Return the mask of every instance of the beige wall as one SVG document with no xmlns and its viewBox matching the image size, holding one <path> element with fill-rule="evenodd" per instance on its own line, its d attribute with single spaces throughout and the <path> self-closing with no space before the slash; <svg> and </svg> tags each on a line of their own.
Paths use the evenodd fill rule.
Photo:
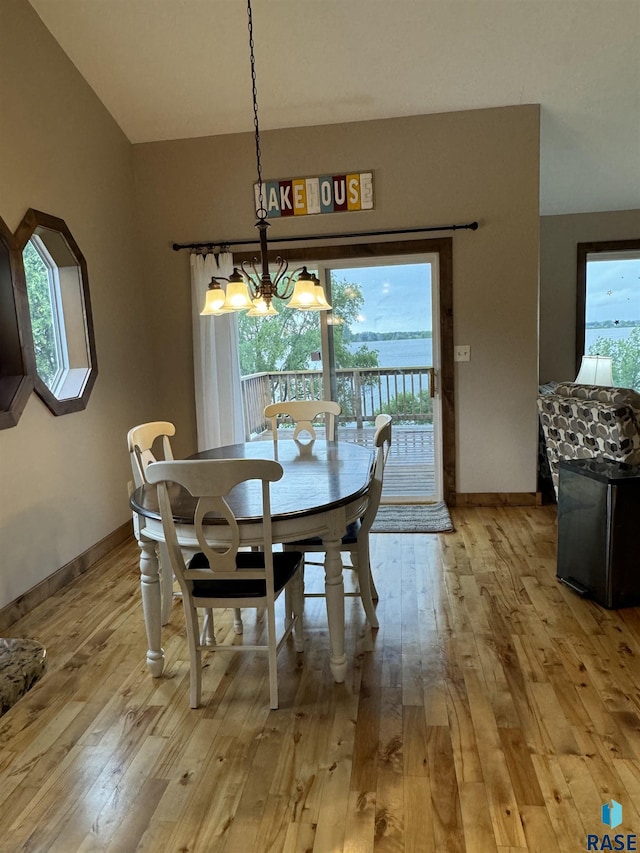
<svg viewBox="0 0 640 853">
<path fill-rule="evenodd" d="M 161 413 L 155 408 L 151 353 L 152 327 L 145 319 L 142 267 L 135 246 L 132 147 L 25 0 L 3 0 L 0 27 L 0 215 L 14 231 L 29 206 L 64 218 L 87 261 L 99 367 L 96 385 L 85 411 L 55 418 L 36 395 L 32 395 L 17 426 L 0 432 L 0 608 L 130 519 L 126 487 L 131 475 L 125 444 L 126 430 L 132 425 Z"/>
<path fill-rule="evenodd" d="M 183 455 L 195 449 L 188 254 L 171 251 L 171 242 L 252 237 L 253 138 L 251 134 L 131 146 L 25 0 L 4 0 L 0 34 L 0 214 L 13 231 L 29 206 L 64 218 L 87 260 L 99 364 L 97 383 L 86 411 L 56 418 L 33 394 L 16 428 L 0 431 L 0 607 L 16 598 L 129 519 L 126 485 L 131 475 L 125 447 L 126 430 L 135 423 L 160 417 L 177 423 L 176 452 Z M 341 214 L 273 225 L 273 236 L 414 227 L 480 220 L 480 230 L 454 234 L 454 302 L 456 343 L 471 344 L 472 362 L 456 366 L 458 490 L 464 492 L 529 492 L 535 490 L 537 349 L 539 107 L 519 107 L 270 132 L 262 138 L 266 178 L 374 169 L 376 185 L 376 210 L 364 213 Z"/>
<path fill-rule="evenodd" d="M 541 217 L 540 286 L 540 381 L 545 382 L 555 380 L 559 381 L 576 378 L 575 357 L 577 248 L 578 243 L 640 238 L 640 209 L 636 210 L 550 216 Z"/>
<path fill-rule="evenodd" d="M 471 344 L 471 362 L 456 365 L 458 492 L 535 492 L 537 355 L 539 107 L 527 106 L 274 131 L 262 133 L 263 171 L 265 179 L 371 170 L 375 173 L 375 210 L 276 221 L 270 229 L 270 237 L 401 228 L 480 221 L 479 231 L 454 234 L 454 322 L 456 343 Z M 173 253 L 170 243 L 253 238 L 252 189 L 255 173 L 253 135 L 243 134 L 133 146 L 141 216 L 141 248 L 158 310 L 153 321 L 165 346 L 158 352 L 158 369 L 162 377 L 161 406 L 194 443 L 191 410 L 192 389 L 188 253 Z"/>
</svg>

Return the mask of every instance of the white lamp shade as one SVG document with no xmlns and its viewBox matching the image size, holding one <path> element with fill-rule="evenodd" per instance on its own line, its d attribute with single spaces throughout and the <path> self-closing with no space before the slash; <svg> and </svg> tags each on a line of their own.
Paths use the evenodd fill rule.
<svg viewBox="0 0 640 853">
<path fill-rule="evenodd" d="M 322 286 L 318 280 L 314 284 L 314 291 L 316 303 L 320 307 L 316 310 L 331 310 L 332 306 L 328 302 L 326 298 L 324 290 Z"/>
<path fill-rule="evenodd" d="M 253 307 L 248 311 L 246 316 L 257 317 L 274 316 L 278 316 L 278 312 L 275 308 L 272 303 L 267 307 L 266 301 L 260 297 L 252 301 Z"/>
<path fill-rule="evenodd" d="M 612 364 L 612 358 L 598 355 L 584 355 L 582 360 L 579 372 L 576 378 L 575 383 L 613 387 Z"/>
<path fill-rule="evenodd" d="M 226 311 L 238 311 L 252 308 L 253 306 L 247 290 L 245 282 L 235 282 L 230 280 L 227 286 L 226 297 L 224 307 Z"/>
<path fill-rule="evenodd" d="M 296 308 L 300 310 L 320 310 L 320 306 L 317 305 L 314 290 L 314 283 L 310 280 L 304 280 L 298 279 L 295 284 L 294 290 L 291 298 L 287 304 L 288 308 Z"/>
<path fill-rule="evenodd" d="M 218 315 L 226 312 L 222 310 L 225 302 L 225 293 L 223 289 L 219 287 L 210 287 L 206 293 L 204 309 L 200 312 L 201 316 L 214 315 Z"/>
</svg>

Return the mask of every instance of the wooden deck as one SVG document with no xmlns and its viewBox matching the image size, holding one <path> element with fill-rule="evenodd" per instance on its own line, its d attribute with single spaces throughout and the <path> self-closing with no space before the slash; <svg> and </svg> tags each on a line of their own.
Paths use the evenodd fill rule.
<svg viewBox="0 0 640 853">
<path fill-rule="evenodd" d="M 385 471 L 382 502 L 418 502 L 434 500 L 435 492 L 435 459 L 434 434 L 432 425 L 416 426 L 394 425 L 392 433 L 392 444 Z M 350 441 L 372 448 L 375 431 L 373 427 L 356 428 L 349 426 L 339 426 L 337 432 L 339 441 Z M 271 436 L 271 432 L 261 433 L 257 440 L 268 440 Z M 324 428 L 317 428 L 317 434 L 319 438 L 324 436 Z M 289 430 L 283 428 L 281 432 L 284 438 Z"/>
<path fill-rule="evenodd" d="M 435 495 L 435 464 L 434 435 L 432 426 L 410 426 L 394 425 L 392 432 L 392 444 L 385 469 L 382 501 L 393 502 L 418 498 L 422 500 L 433 500 Z M 359 429 L 344 427 L 339 427 L 338 436 L 340 440 L 351 441 L 368 446 L 373 446 L 374 428 Z"/>
</svg>

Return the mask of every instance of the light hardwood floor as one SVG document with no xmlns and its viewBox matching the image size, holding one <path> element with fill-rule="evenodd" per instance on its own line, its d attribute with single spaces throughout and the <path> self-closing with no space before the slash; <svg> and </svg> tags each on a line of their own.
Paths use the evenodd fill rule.
<svg viewBox="0 0 640 853">
<path fill-rule="evenodd" d="M 162 638 L 167 655 L 167 676 L 155 681 L 147 675 L 135 542 L 124 543 L 92 570 L 13 626 L 12 635 L 32 637 L 47 645 L 49 673 L 0 720 L 0 850 L 69 853 L 80 851 L 207 853 L 382 851 L 505 853 L 571 853 L 586 849 L 586 833 L 602 833 L 601 805 L 613 798 L 623 805 L 623 823 L 616 832 L 640 832 L 640 609 L 606 611 L 568 591 L 555 580 L 555 507 L 453 509 L 454 533 L 434 535 L 372 535 L 373 565 L 380 596 L 378 633 L 367 631 L 359 600 L 347 599 L 347 683 L 335 686 L 329 673 L 323 600 L 306 599 L 306 652 L 298 658 L 290 644 L 279 656 L 281 710 L 269 712 L 266 658 L 209 654 L 201 710 L 188 709 L 188 658 L 179 599 Z M 216 625 L 219 639 L 232 639 L 231 614 Z M 264 626 L 247 612 L 245 638 Z"/>
</svg>

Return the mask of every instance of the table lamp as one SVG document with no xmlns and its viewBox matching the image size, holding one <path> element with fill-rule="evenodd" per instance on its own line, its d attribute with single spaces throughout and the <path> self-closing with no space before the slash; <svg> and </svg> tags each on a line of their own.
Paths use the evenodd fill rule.
<svg viewBox="0 0 640 853">
<path fill-rule="evenodd" d="M 612 358 L 598 355 L 583 355 L 581 365 L 575 383 L 613 387 L 612 364 Z"/>
</svg>

